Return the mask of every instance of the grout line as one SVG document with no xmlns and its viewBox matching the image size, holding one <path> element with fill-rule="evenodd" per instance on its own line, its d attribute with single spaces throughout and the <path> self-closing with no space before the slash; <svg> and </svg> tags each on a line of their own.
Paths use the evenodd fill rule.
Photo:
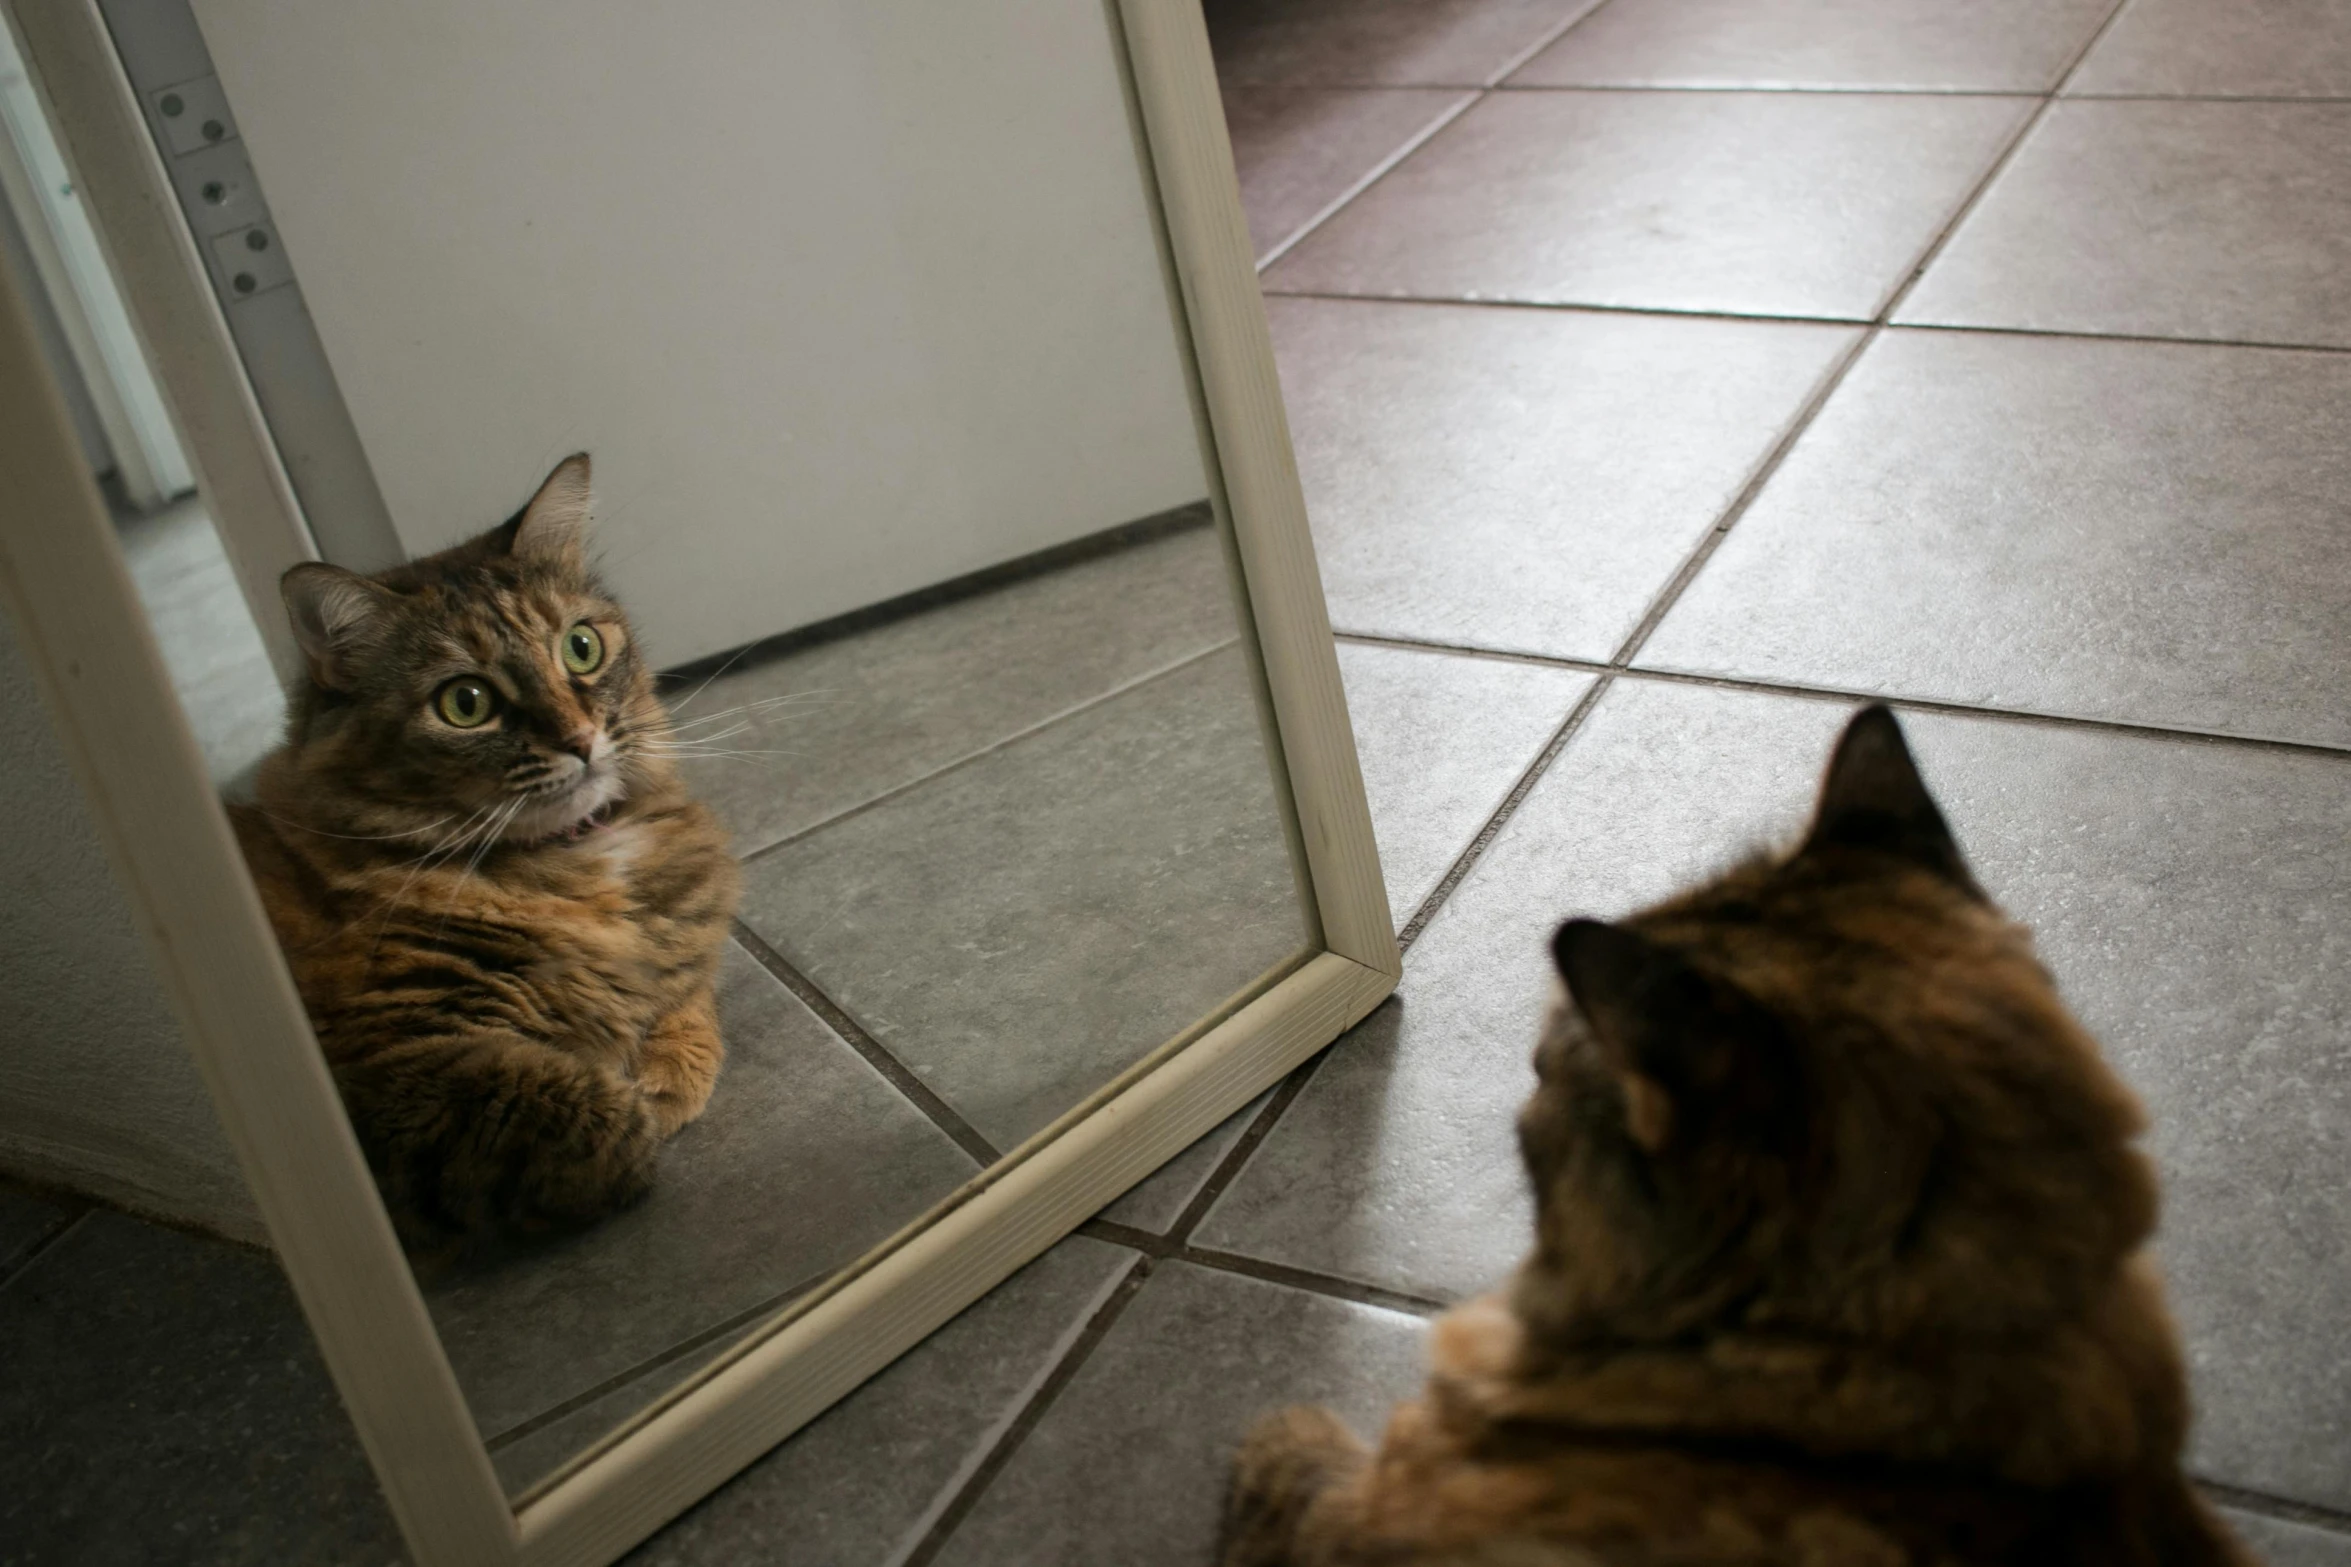
<svg viewBox="0 0 2351 1567">
<path fill-rule="evenodd" d="M 1343 642 L 1605 675 L 1631 680 L 1699 686 L 1799 699 L 1859 703 L 1881 702 L 1905 710 L 2007 723 L 2079 729 L 2192 744 L 2351 760 L 2351 744 L 2291 740 L 2046 711 L 1990 707 L 1939 698 L 1730 675 L 1717 675 L 1644 666 L 1617 667 L 1596 660 L 1379 634 L 1341 631 L 1334 634 Z"/>
<path fill-rule="evenodd" d="M 2030 327 L 1912 321 L 1889 325 L 1891 330 L 2006 336 L 2088 342 L 2114 342 L 2144 345 L 2201 347 L 2337 355 L 2351 353 L 2351 344 L 2312 344 L 2275 340 L 2171 336 L 2143 333 L 2101 332 Z"/>
<path fill-rule="evenodd" d="M 2067 93 L 2064 100 L 2071 103 L 2126 102 L 2235 103 L 2340 105 L 2351 102 L 2351 95 L 2335 94 L 2295 95 L 2289 94 L 2161 93 L 2100 92 L 2089 91 Z"/>
<path fill-rule="evenodd" d="M 1138 1257 L 1132 1267 L 1088 1320 L 1087 1324 L 909 1552 L 901 1560 L 900 1567 L 928 1567 L 1032 1433 L 1139 1292 L 1152 1271 L 1153 1259 L 1147 1255 Z"/>
<path fill-rule="evenodd" d="M 739 918 L 733 922 L 732 936 L 756 962 L 782 983 L 907 1100 L 984 1169 L 999 1161 L 1003 1155 L 952 1107 L 830 997 Z"/>
<path fill-rule="evenodd" d="M 1868 325 L 1867 318 L 1727 311 L 1703 308 L 1484 297 L 1476 298 L 1363 291 L 1351 292 L 1270 287 L 1261 290 L 1267 297 L 1364 304 L 1379 304 L 1509 311 L 1539 311 L 1797 325 L 1854 327 Z"/>
<path fill-rule="evenodd" d="M 1164 1240 L 1175 1247 L 1184 1245 L 1212 1207 L 1239 1174 L 1329 1056 L 1329 1046 L 1290 1070 L 1268 1101 L 1170 1225 Z"/>
<path fill-rule="evenodd" d="M 1238 1254 L 1185 1246 L 1172 1254 L 1175 1260 L 1324 1296 L 1426 1318 L 1450 1309 L 1447 1302 L 1309 1270 L 1268 1262 Z"/>
<path fill-rule="evenodd" d="M 739 863 L 747 865 L 775 851 L 898 798 L 922 786 L 1010 748 L 1064 722 L 1170 676 L 1239 644 L 1236 635 L 1146 672 L 922 774 L 738 856 Z"/>
<path fill-rule="evenodd" d="M 1463 90 L 1463 95 L 1376 165 L 1264 254 L 1255 262 L 1255 270 L 1262 274 L 1347 205 L 1474 106 L 1483 97 L 1483 90 Z"/>
<path fill-rule="evenodd" d="M 1608 4 L 1610 0 L 1591 0 L 1581 9 L 1573 12 L 1505 62 L 1474 87 L 1453 87 L 1463 95 L 1258 259 L 1254 270 L 1262 274 L 1338 213 L 1501 85 L 1502 81 L 1594 13 Z M 1412 90 L 1446 90 L 1446 84 L 1416 87 Z M 1234 83 L 1237 88 L 1262 84 Z"/>
<path fill-rule="evenodd" d="M 1579 729 L 1613 681 L 1610 673 L 1604 672 L 1588 688 L 1473 837 L 1399 931 L 1397 939 L 1400 951 L 1408 951 L 1475 866 Z"/>
<path fill-rule="evenodd" d="M 1281 289 L 1264 288 L 1265 297 L 1370 305 L 1398 305 L 1440 309 L 1528 311 L 1775 325 L 1865 327 L 1873 324 L 1865 318 L 1828 315 L 1804 315 L 1578 301 L 1556 301 Z M 2351 344 L 2319 344 L 2267 339 L 2207 337 L 1958 322 L 1887 321 L 1885 330 L 2020 337 L 2068 341 L 2249 349 L 2320 354 L 2351 354 Z"/>
<path fill-rule="evenodd" d="M 1883 328 L 1882 321 L 1857 334 L 1832 363 L 1714 523 L 1659 591 L 1609 660 L 1610 670 L 1624 670 L 1760 495 Z"/>
<path fill-rule="evenodd" d="M 1503 87 L 1511 77 L 1567 34 L 1605 8 L 1611 0 L 1591 0 L 1580 9 L 1573 12 L 1486 77 L 1482 85 L 1485 90 L 1497 90 Z"/>
<path fill-rule="evenodd" d="M 5 1270 L 0 1270 L 0 1291 L 5 1289 L 27 1274 L 38 1260 L 57 1247 L 94 1210 L 90 1205 L 65 1214 L 61 1220 L 31 1242 Z"/>
<path fill-rule="evenodd" d="M 1449 1309 L 1450 1303 L 1431 1297 L 1394 1290 L 1318 1270 L 1297 1267 L 1224 1250 L 1193 1246 L 1114 1221 L 1088 1220 L 1075 1233 L 1140 1251 L 1156 1261 L 1178 1261 L 1202 1268 L 1239 1275 L 1327 1297 L 1428 1317 Z"/>
<path fill-rule="evenodd" d="M 1884 298 L 1867 328 L 1826 373 L 1735 498 L 1668 581 L 1573 710 L 1397 936 L 1400 948 L 1408 948 L 1441 910 L 1564 749 L 1595 706 L 1711 558 L 1869 348 L 1883 334 L 1893 314 L 2028 139 L 2079 66 L 2113 24 L 2127 0 L 2117 0 L 1957 206 L 1939 227 L 1899 285 Z"/>
<path fill-rule="evenodd" d="M 714 1325 L 697 1332 L 588 1389 L 484 1439 L 485 1449 L 494 1454 L 602 1399 L 689 1356 L 783 1308 L 831 1275 L 827 1272 L 769 1298 Z"/>
<path fill-rule="evenodd" d="M 2273 1519 L 2322 1529 L 2341 1534 L 2351 1534 L 2351 1512 L 2309 1503 L 2207 1479 L 2191 1477 L 2197 1488 L 2217 1503 Z"/>
<path fill-rule="evenodd" d="M 1489 90 L 1531 96 L 1581 94 L 1856 98 L 1868 97 L 1919 99 L 1996 99 L 2035 100 L 2047 95 L 2044 89 L 2012 87 L 1938 87 L 1860 85 L 1720 83 L 1520 83 L 1498 84 Z"/>
</svg>

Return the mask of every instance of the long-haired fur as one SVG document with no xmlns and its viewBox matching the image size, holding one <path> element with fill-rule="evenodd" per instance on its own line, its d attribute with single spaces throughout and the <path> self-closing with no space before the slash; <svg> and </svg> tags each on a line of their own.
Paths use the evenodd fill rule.
<svg viewBox="0 0 2351 1567">
<path fill-rule="evenodd" d="M 585 561 L 589 463 L 568 458 L 509 522 L 459 546 L 371 577 L 320 564 L 294 567 L 283 592 L 310 676 L 290 704 L 286 743 L 263 763 L 253 804 L 231 809 L 240 840 L 360 1140 L 405 1238 L 424 1250 L 591 1220 L 647 1191 L 663 1141 L 702 1111 L 723 1058 L 712 988 L 740 880 L 717 821 L 687 795 L 673 765 L 670 725 L 624 615 Z"/>
<path fill-rule="evenodd" d="M 1321 1410 L 1289 1410 L 1258 1425 L 1239 1454 L 1225 1526 L 1225 1567 L 1449 1563 L 1568 1567 L 1929 1567 L 2141 1567 L 2248 1562 L 2181 1474 L 2188 1410 L 2180 1352 L 2144 1254 L 2158 1199 L 2136 1104 L 2060 1001 L 2028 938 L 1975 884 L 1888 711 L 1870 708 L 1840 740 L 1806 839 L 1617 924 L 1573 920 L 1553 941 L 1564 992 L 1535 1053 L 1539 1084 L 1518 1125 L 1538 1212 L 1533 1249 L 1507 1290 L 1439 1319 L 1425 1395 L 1397 1411 L 1376 1453 Z"/>
</svg>

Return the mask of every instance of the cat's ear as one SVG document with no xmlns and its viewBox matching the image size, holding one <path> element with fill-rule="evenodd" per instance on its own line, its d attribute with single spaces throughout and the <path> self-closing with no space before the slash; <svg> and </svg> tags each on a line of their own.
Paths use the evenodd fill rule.
<svg viewBox="0 0 2351 1567">
<path fill-rule="evenodd" d="M 1721 1104 L 1747 1081 L 1776 1067 L 1769 1043 L 1778 1037 L 1777 1024 L 1743 991 L 1696 968 L 1673 951 L 1628 929 L 1580 918 L 1563 925 L 1553 939 L 1553 953 L 1570 998 L 1626 1087 L 1629 1130 L 1652 1153 L 1673 1140 L 1677 1122 L 1709 1105 Z"/>
<path fill-rule="evenodd" d="M 377 648 L 390 619 L 391 592 L 365 577 L 340 567 L 313 561 L 292 567 L 281 577 L 281 595 L 294 633 L 315 682 L 331 689 L 349 689 L 361 659 Z"/>
<path fill-rule="evenodd" d="M 585 452 L 566 457 L 548 476 L 517 519 L 509 550 L 515 558 L 576 569 L 583 564 L 586 532 L 591 500 L 591 460 Z"/>
<path fill-rule="evenodd" d="M 1886 706 L 1873 704 L 1856 715 L 1845 729 L 1828 764 L 1816 812 L 1804 846 L 1807 851 L 1828 847 L 1860 848 L 1894 854 L 1945 876 L 1973 892 L 1977 889 L 1953 834 L 1921 777 L 1895 716 Z"/>
</svg>

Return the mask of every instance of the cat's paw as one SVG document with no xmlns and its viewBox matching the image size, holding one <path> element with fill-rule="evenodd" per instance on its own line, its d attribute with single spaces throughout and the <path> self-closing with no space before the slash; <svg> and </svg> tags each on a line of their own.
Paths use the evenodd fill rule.
<svg viewBox="0 0 2351 1567">
<path fill-rule="evenodd" d="M 1294 1406 L 1260 1418 L 1246 1436 L 1236 1456 L 1224 1513 L 1219 1560 L 1223 1567 L 1274 1567 L 1300 1560 L 1293 1552 L 1300 1523 L 1314 1500 L 1332 1486 L 1354 1476 L 1369 1459 L 1365 1448 L 1348 1427 L 1328 1410 L 1312 1406 Z"/>
</svg>

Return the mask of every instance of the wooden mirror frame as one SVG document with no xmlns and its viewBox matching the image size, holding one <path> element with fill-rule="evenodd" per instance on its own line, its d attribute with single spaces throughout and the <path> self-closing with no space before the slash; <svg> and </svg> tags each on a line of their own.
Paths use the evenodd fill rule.
<svg viewBox="0 0 2351 1567">
<path fill-rule="evenodd" d="M 1213 499 L 1233 543 L 1272 717 L 1267 731 L 1290 791 L 1312 930 L 1306 959 L 1208 1026 L 1171 1041 L 518 1501 L 503 1491 L 367 1169 L 189 728 L 14 282 L 0 283 L 0 599 L 4 599 L 279 1255 L 411 1550 L 421 1567 L 608 1563 L 805 1424 L 1363 1017 L 1396 987 L 1399 961 L 1198 0 L 1105 0 L 1123 44 L 1188 339 Z M 306 557 L 308 534 L 94 0 L 9 0 L 10 19 L 57 123 L 220 527 L 245 547 L 239 560 Z"/>
</svg>

